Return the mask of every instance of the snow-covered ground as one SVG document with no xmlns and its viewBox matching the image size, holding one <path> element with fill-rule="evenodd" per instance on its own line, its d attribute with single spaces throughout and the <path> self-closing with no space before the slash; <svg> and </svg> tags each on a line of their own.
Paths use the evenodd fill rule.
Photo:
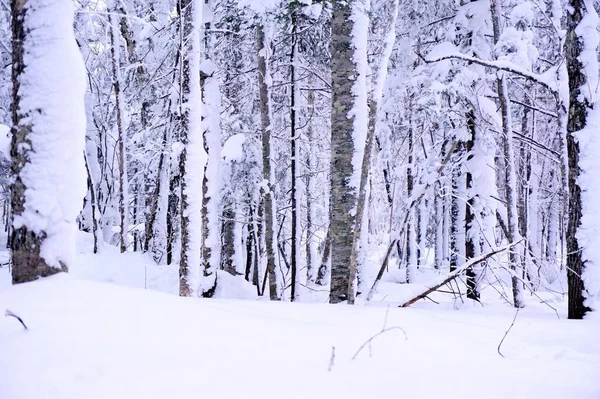
<svg viewBox="0 0 600 399">
<path fill-rule="evenodd" d="M 498 355 L 498 346 L 513 319 L 515 310 L 498 302 L 483 306 L 440 304 L 422 301 L 415 308 L 401 309 L 390 306 L 382 292 L 372 306 L 329 305 L 316 303 L 275 303 L 262 300 L 247 300 L 180 298 L 176 296 L 176 274 L 170 266 L 157 267 L 137 254 L 118 255 L 106 247 L 99 256 L 83 253 L 69 275 L 59 275 L 33 283 L 10 287 L 8 267 L 0 267 L 0 312 L 8 309 L 22 317 L 29 330 L 25 330 L 14 317 L 0 317 L 0 399 L 163 398 L 206 397 L 221 398 L 498 398 L 600 398 L 600 317 L 594 314 L 584 321 L 568 321 L 532 298 L 518 316 Z M 390 329 L 373 339 L 370 345 L 360 346 L 385 328 Z M 560 315 L 564 313 L 564 303 L 555 303 Z M 393 292 L 393 281 L 381 285 Z"/>
</svg>

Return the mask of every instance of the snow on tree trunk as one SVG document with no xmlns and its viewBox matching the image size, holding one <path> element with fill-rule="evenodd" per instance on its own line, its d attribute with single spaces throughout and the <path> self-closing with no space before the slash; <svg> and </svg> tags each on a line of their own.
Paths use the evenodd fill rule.
<svg viewBox="0 0 600 399">
<path fill-rule="evenodd" d="M 449 247 L 450 252 L 449 257 L 450 271 L 454 271 L 457 267 L 465 262 L 466 256 L 465 252 L 466 244 L 466 232 L 465 230 L 466 208 L 465 204 L 466 200 L 466 178 L 461 161 L 464 155 L 464 142 L 460 141 L 455 150 L 455 156 L 460 164 L 454 166 L 452 173 L 452 195 L 450 207 L 449 224 Z"/>
<path fill-rule="evenodd" d="M 359 268 L 359 251 L 365 251 L 367 235 L 362 231 L 367 218 L 367 183 L 370 173 L 371 156 L 373 147 L 378 118 L 379 104 L 382 100 L 385 82 L 387 78 L 389 61 L 394 47 L 396 34 L 395 29 L 398 14 L 399 0 L 394 0 L 389 12 L 389 31 L 385 39 L 383 54 L 379 62 L 373 89 L 369 101 L 367 110 L 367 98 L 362 98 L 361 94 L 366 95 L 367 91 L 366 73 L 368 73 L 367 46 L 369 19 L 367 14 L 370 10 L 370 0 L 362 4 L 358 2 L 352 17 L 355 24 L 353 28 L 353 42 L 355 47 L 354 60 L 359 76 L 356 81 L 354 92 L 356 96 L 355 113 L 355 136 L 360 140 L 364 126 L 364 113 L 368 113 L 367 129 L 364 147 L 362 154 L 356 211 L 355 225 L 352 246 L 348 294 L 348 303 L 353 304 L 355 297 L 354 280 Z M 357 141 L 355 145 L 362 145 L 362 141 Z M 353 161 L 356 174 L 357 163 Z"/>
<path fill-rule="evenodd" d="M 600 231 L 597 202 L 600 195 L 600 186 L 597 181 L 597 173 L 599 165 L 600 141 L 597 134 L 600 127 L 600 113 L 597 106 L 598 75 L 599 71 L 597 56 L 599 37 L 597 32 L 599 19 L 592 0 L 569 0 L 571 9 L 567 16 L 567 33 L 565 47 L 569 80 L 570 102 L 568 125 L 567 145 L 569 165 L 569 218 L 567 228 L 567 270 L 569 298 L 568 315 L 569 319 L 581 319 L 590 309 L 593 300 L 600 287 L 600 253 L 598 238 Z"/>
<path fill-rule="evenodd" d="M 181 11 L 182 46 L 181 107 L 181 130 L 180 137 L 182 148 L 179 161 L 181 197 L 181 255 L 179 267 L 179 296 L 196 296 L 200 281 L 200 272 L 199 267 L 201 254 L 202 236 L 202 219 L 201 215 L 203 170 L 206 163 L 206 154 L 204 148 L 201 119 L 202 115 L 202 96 L 200 82 L 200 60 L 201 56 L 200 35 L 202 24 L 202 2 L 187 0 L 183 0 Z"/>
<path fill-rule="evenodd" d="M 11 189 L 12 223 L 11 249 L 12 253 L 12 279 L 14 284 L 26 282 L 67 270 L 75 258 L 76 219 L 81 209 L 86 191 L 86 172 L 84 164 L 86 117 L 84 102 L 86 79 L 83 61 L 74 38 L 73 25 L 74 6 L 71 0 L 11 1 L 13 32 L 13 120 L 11 154 L 14 179 Z"/>
<path fill-rule="evenodd" d="M 199 294 L 205 297 L 212 297 L 217 287 L 217 272 L 220 262 L 221 254 L 219 230 L 219 198 L 221 182 L 220 176 L 221 146 L 221 129 L 220 124 L 221 100 L 219 83 L 216 74 L 216 66 L 211 58 L 215 44 L 213 37 L 205 37 L 205 50 L 206 58 L 201 64 L 202 86 L 203 100 L 204 131 L 203 135 L 204 147 L 208 155 L 208 161 L 205 166 L 202 188 L 202 249 L 201 262 L 202 272 L 200 283 Z M 210 11 L 210 15 L 206 16 L 205 21 L 211 21 L 214 1 L 207 1 L 206 11 Z M 205 28 L 210 29 L 210 22 L 206 22 Z"/>
</svg>

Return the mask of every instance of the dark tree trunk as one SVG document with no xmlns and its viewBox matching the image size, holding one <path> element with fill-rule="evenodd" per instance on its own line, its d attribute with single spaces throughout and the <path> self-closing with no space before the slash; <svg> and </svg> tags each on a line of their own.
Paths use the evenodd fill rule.
<svg viewBox="0 0 600 399">
<path fill-rule="evenodd" d="M 96 211 L 97 209 L 96 190 L 89 167 L 87 155 L 84 150 L 85 168 L 86 166 L 88 188 L 90 195 L 90 204 L 92 220 L 93 246 L 93 252 L 95 255 L 98 251 L 98 224 Z"/>
<path fill-rule="evenodd" d="M 156 218 L 158 210 L 160 197 L 161 179 L 165 178 L 162 170 L 166 168 L 165 155 L 167 143 L 167 130 L 165 127 L 162 139 L 162 151 L 160 152 L 154 189 L 149 200 L 150 203 L 145 226 L 145 234 L 143 246 L 143 251 L 146 252 L 150 250 L 150 244 L 154 237 L 154 231 Z"/>
<path fill-rule="evenodd" d="M 466 174 L 466 187 L 468 195 L 468 199 L 466 208 L 465 227 L 465 231 L 467 231 L 465 243 L 465 254 L 466 262 L 476 257 L 476 245 L 480 245 L 475 240 L 476 235 L 468 233 L 472 229 L 478 229 L 474 211 L 475 201 L 475 196 L 469 193 L 473 186 L 473 178 L 472 174 L 469 170 Z M 475 113 L 471 109 L 467 114 L 467 128 L 471 138 L 466 143 L 466 151 L 467 161 L 471 160 L 475 154 L 472 153 L 476 137 Z M 472 266 L 469 266 L 466 271 L 467 298 L 479 301 L 480 295 L 477 282 L 477 276 Z"/>
<path fill-rule="evenodd" d="M 587 80 L 584 68 L 579 58 L 584 46 L 583 39 L 577 34 L 576 29 L 587 12 L 584 0 L 570 0 L 569 5 L 573 12 L 567 12 L 567 32 L 565 48 L 569 81 L 570 104 L 567 127 L 567 148 L 569 172 L 568 176 L 569 198 L 568 224 L 566 233 L 567 247 L 568 308 L 568 319 L 581 319 L 591 309 L 584 304 L 584 283 L 581 277 L 587 261 L 583 256 L 577 237 L 577 233 L 581 223 L 582 212 L 581 191 L 578 180 L 581 171 L 579 166 L 580 154 L 580 147 L 573 134 L 586 127 L 588 110 L 590 106 L 587 99 L 583 98 L 580 88 L 586 84 Z"/>
<path fill-rule="evenodd" d="M 416 264 L 418 257 L 416 246 L 416 236 L 415 232 L 416 218 L 417 215 L 413 207 L 407 211 L 411 213 L 410 214 L 407 219 L 406 232 L 406 248 L 405 252 L 406 270 L 406 283 L 413 283 L 415 276 L 414 276 L 417 266 Z M 411 198 L 413 194 L 414 182 L 414 176 L 413 172 L 414 166 L 414 130 L 411 121 L 409 117 L 408 146 L 408 161 L 406 170 L 407 192 L 407 198 Z"/>
<path fill-rule="evenodd" d="M 234 262 L 235 248 L 235 226 L 236 222 L 235 219 L 236 215 L 235 210 L 235 203 L 231 200 L 232 194 L 225 196 L 225 202 L 222 213 L 223 221 L 222 226 L 222 230 L 221 269 L 232 275 L 236 275 L 236 267 Z M 252 212 L 252 207 L 249 207 L 250 211 L 250 219 L 248 228 L 250 229 L 253 223 Z M 253 230 L 248 230 L 249 234 Z"/>
<path fill-rule="evenodd" d="M 296 98 L 296 79 L 297 35 L 297 4 L 294 3 L 291 7 L 291 34 L 292 46 L 290 60 L 290 91 L 291 93 L 290 104 L 291 166 L 291 261 L 291 294 L 290 299 L 292 302 L 296 300 L 297 268 L 297 263 L 299 243 L 298 230 L 297 184 L 297 162 L 298 156 L 296 122 L 296 103 L 299 99 Z"/>
<path fill-rule="evenodd" d="M 332 229 L 328 228 L 324 243 L 321 261 L 318 271 L 316 280 L 316 284 L 322 286 L 326 285 L 326 278 L 328 274 L 328 263 L 330 258 L 331 248 L 331 230 Z"/>
<path fill-rule="evenodd" d="M 180 178 L 178 170 L 175 175 L 172 176 L 169 182 L 169 194 L 168 198 L 167 221 L 166 226 L 167 230 L 166 257 L 166 262 L 168 266 L 173 263 L 174 246 L 176 239 L 176 234 L 178 225 L 179 205 L 180 201 L 178 188 L 180 183 Z"/>
</svg>

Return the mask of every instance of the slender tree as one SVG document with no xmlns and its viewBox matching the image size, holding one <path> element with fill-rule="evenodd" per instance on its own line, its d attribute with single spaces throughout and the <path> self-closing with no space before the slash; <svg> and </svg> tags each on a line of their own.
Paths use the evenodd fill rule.
<svg viewBox="0 0 600 399">
<path fill-rule="evenodd" d="M 280 300 L 277 281 L 275 256 L 276 238 L 274 229 L 275 221 L 273 192 L 274 188 L 273 174 L 271 162 L 271 137 L 272 129 L 270 96 L 269 91 L 269 82 L 271 78 L 269 74 L 268 63 L 269 46 L 262 23 L 259 23 L 257 27 L 258 67 L 258 77 L 262 136 L 263 186 L 261 189 L 264 201 L 264 218 L 265 238 L 267 262 L 267 270 L 269 282 L 269 290 L 271 300 Z"/>
</svg>

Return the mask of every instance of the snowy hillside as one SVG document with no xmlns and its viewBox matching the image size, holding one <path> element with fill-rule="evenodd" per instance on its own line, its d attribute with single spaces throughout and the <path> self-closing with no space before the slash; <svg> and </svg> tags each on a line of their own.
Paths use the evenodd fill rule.
<svg viewBox="0 0 600 399">
<path fill-rule="evenodd" d="M 1 268 L 0 310 L 8 309 L 22 317 L 28 328 L 27 332 L 14 317 L 0 317 L 0 399 L 157 398 L 209 397 L 224 398 L 436 398 L 582 398 L 597 399 L 600 395 L 600 318 L 591 318 L 584 322 L 559 319 L 552 312 L 533 305 L 521 310 L 513 327 L 501 347 L 502 358 L 496 350 L 515 313 L 507 306 L 465 309 L 458 311 L 422 306 L 417 310 L 382 306 L 360 307 L 337 305 L 184 298 L 157 292 L 88 281 L 62 274 L 36 282 L 7 287 L 8 269 Z M 365 342 L 385 328 L 390 329 L 359 350 Z"/>
</svg>

